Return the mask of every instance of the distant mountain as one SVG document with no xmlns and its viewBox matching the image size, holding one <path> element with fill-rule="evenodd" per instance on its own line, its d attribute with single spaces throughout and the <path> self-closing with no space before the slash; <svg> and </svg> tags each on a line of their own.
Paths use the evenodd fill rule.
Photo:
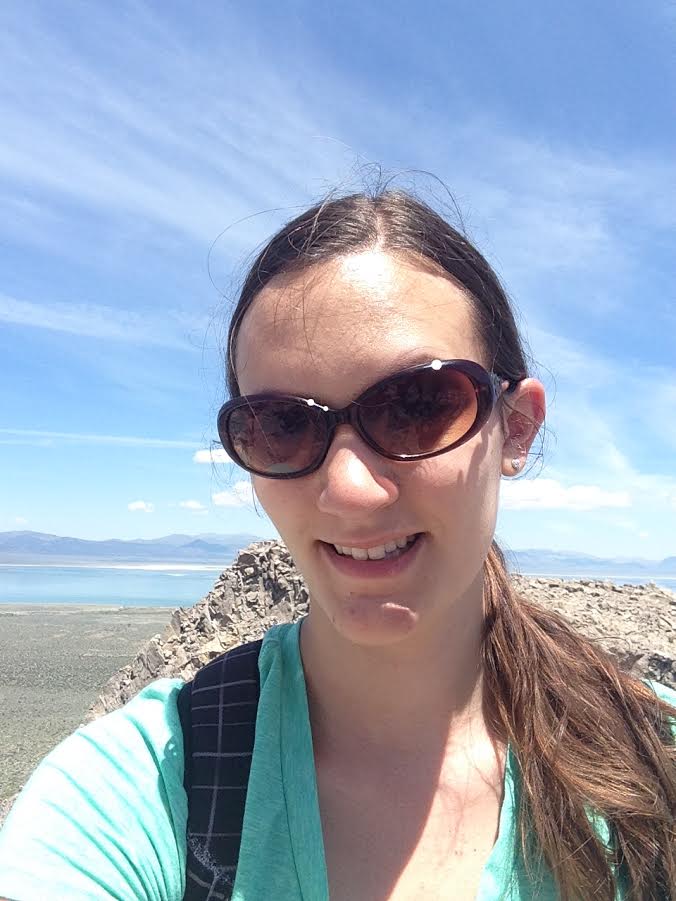
<svg viewBox="0 0 676 901">
<path fill-rule="evenodd" d="M 0 563 L 29 564 L 52 563 L 56 564 L 119 563 L 207 563 L 224 565 L 232 561 L 239 550 L 261 537 L 248 534 L 232 534 L 204 533 L 196 535 L 174 534 L 155 539 L 149 539 L 92 541 L 29 531 L 0 532 Z M 530 575 L 582 576 L 603 578 L 634 577 L 645 578 L 676 578 L 676 555 L 660 561 L 622 558 L 601 558 L 579 553 L 554 551 L 543 549 L 526 549 L 507 553 L 508 564 L 512 571 Z"/>
<path fill-rule="evenodd" d="M 661 577 L 676 577 L 676 557 L 670 557 L 657 561 L 640 558 L 601 558 L 580 553 L 560 552 L 538 549 L 510 551 L 506 554 L 511 570 L 525 574 L 542 575 L 613 577 L 640 578 Z"/>
<path fill-rule="evenodd" d="M 248 534 L 235 534 L 171 535 L 156 539 L 121 540 L 117 539 L 94 541 L 28 531 L 0 532 L 0 563 L 16 564 L 63 563 L 202 563 L 225 564 L 231 562 L 238 551 L 260 537 Z"/>
</svg>

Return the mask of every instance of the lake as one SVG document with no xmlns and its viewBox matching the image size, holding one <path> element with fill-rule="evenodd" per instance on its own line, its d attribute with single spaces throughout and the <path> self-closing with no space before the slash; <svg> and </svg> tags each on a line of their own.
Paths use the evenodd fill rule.
<svg viewBox="0 0 676 901">
<path fill-rule="evenodd" d="M 216 565 L 158 565 L 112 566 L 90 566 L 0 565 L 0 604 L 86 604 L 108 606 L 190 606 L 201 598 L 210 590 L 223 567 Z M 599 576 L 621 584 L 638 584 L 649 581 L 650 577 L 643 576 L 634 578 Z M 676 578 L 653 578 L 655 583 L 676 592 Z M 587 574 L 565 577 L 589 579 L 596 578 Z"/>
<path fill-rule="evenodd" d="M 198 565 L 120 567 L 88 566 L 0 565 L 0 604 L 85 604 L 109 606 L 190 606 L 206 594 L 212 587 L 223 568 L 219 566 Z"/>
</svg>

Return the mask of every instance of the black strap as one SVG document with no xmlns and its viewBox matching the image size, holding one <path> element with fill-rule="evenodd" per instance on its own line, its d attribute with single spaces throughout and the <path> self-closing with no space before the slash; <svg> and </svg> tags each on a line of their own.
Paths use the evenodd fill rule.
<svg viewBox="0 0 676 901">
<path fill-rule="evenodd" d="M 260 688 L 258 661 L 262 639 L 231 650 L 204 667 L 178 694 L 178 710 L 183 733 L 185 765 L 184 785 L 188 801 L 187 851 L 185 901 L 220 901 L 231 898 L 239 855 L 246 797 L 254 743 L 256 718 Z"/>
</svg>

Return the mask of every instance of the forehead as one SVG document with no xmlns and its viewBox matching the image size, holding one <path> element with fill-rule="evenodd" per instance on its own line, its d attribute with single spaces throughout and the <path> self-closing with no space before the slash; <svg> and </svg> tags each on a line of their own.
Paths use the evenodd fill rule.
<svg viewBox="0 0 676 901">
<path fill-rule="evenodd" d="M 409 365 L 435 359 L 467 358 L 486 364 L 474 323 L 470 303 L 460 287 L 439 271 L 377 250 L 347 256 L 300 272 L 273 279 L 256 297 L 242 322 L 236 349 L 236 365 L 240 390 L 245 394 L 274 391 L 317 397 L 333 405 L 343 405 L 373 382 Z"/>
</svg>

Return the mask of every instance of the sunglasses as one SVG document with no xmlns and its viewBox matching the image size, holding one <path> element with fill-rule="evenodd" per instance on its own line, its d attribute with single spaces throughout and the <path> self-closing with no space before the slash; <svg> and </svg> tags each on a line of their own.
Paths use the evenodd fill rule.
<svg viewBox="0 0 676 901">
<path fill-rule="evenodd" d="M 273 479 L 298 478 L 317 471 L 325 460 L 337 426 L 350 424 L 368 445 L 379 454 L 392 460 L 413 461 L 433 457 L 458 447 L 475 435 L 487 421 L 503 390 L 504 380 L 475 362 L 464 360 L 434 361 L 408 368 L 375 383 L 342 410 L 334 410 L 313 399 L 284 394 L 264 393 L 234 398 L 223 405 L 218 414 L 218 433 L 224 448 L 233 461 L 251 473 Z M 508 382 L 507 390 L 512 390 L 518 383 Z"/>
</svg>

